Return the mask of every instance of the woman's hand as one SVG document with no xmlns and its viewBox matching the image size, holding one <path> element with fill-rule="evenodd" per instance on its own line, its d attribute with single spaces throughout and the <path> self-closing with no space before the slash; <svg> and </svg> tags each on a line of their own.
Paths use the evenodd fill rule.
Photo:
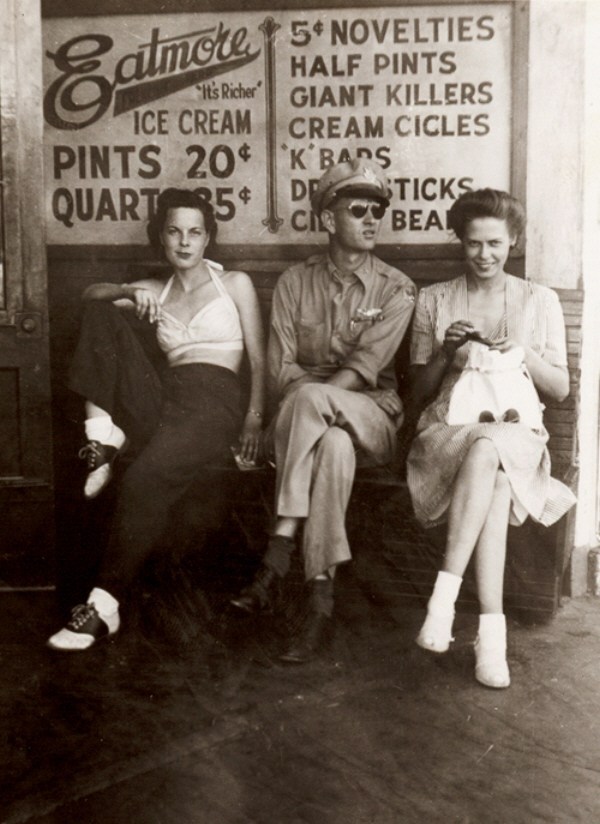
<svg viewBox="0 0 600 824">
<path fill-rule="evenodd" d="M 459 320 L 454 322 L 446 329 L 444 339 L 442 345 L 444 352 L 448 357 L 451 360 L 458 349 L 466 343 L 470 334 L 476 331 L 472 323 L 467 320 Z"/>
<path fill-rule="evenodd" d="M 240 446 L 238 456 L 242 462 L 250 464 L 255 464 L 258 458 L 262 428 L 262 420 L 256 416 L 253 412 L 248 412 L 245 418 L 244 424 L 239 438 Z"/>
<path fill-rule="evenodd" d="M 149 289 L 135 286 L 124 286 L 125 296 L 134 303 L 136 318 L 141 319 L 145 318 L 151 323 L 155 323 L 158 319 L 160 312 L 160 305 L 156 293 Z"/>
</svg>

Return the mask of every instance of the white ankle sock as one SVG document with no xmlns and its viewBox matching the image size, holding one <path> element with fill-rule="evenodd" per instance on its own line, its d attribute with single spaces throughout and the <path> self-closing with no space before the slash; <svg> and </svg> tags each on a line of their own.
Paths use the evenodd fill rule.
<svg viewBox="0 0 600 824">
<path fill-rule="evenodd" d="M 428 604 L 428 609 L 434 612 L 448 612 L 454 610 L 454 605 L 458 595 L 462 581 L 462 577 L 443 571 L 439 571 L 436 580 L 433 591 Z"/>
<path fill-rule="evenodd" d="M 510 674 L 506 657 L 506 622 L 504 614 L 480 614 L 479 619 L 479 629 L 477 638 L 475 642 L 475 656 L 476 660 L 475 675 L 476 679 L 485 686 L 498 689 L 507 688 L 510 684 Z"/>
<path fill-rule="evenodd" d="M 498 614 L 480 614 L 478 636 L 482 644 L 486 646 L 490 646 L 506 649 L 506 620 L 504 614 L 500 613 Z"/>
<path fill-rule="evenodd" d="M 109 616 L 114 614 L 118 611 L 119 603 L 110 593 L 100 588 L 94 588 L 88 597 L 87 602 L 95 605 L 98 612 L 101 616 Z"/>
<path fill-rule="evenodd" d="M 125 442 L 126 438 L 125 434 L 113 421 L 111 415 L 103 415 L 101 416 L 96 416 L 86 419 L 84 426 L 86 436 L 88 440 L 95 440 L 105 445 L 114 447 L 120 449 Z"/>
<path fill-rule="evenodd" d="M 427 616 L 416 641 L 418 645 L 425 649 L 438 653 L 446 652 L 452 640 L 452 626 L 454 619 L 454 606 L 463 578 L 440 570 L 437 576 L 433 591 L 427 606 Z"/>
</svg>

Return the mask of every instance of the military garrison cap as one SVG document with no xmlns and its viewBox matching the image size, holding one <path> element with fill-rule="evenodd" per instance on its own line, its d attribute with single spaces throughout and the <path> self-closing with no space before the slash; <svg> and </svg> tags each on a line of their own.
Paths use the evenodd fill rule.
<svg viewBox="0 0 600 824">
<path fill-rule="evenodd" d="M 329 169 L 323 174 L 311 199 L 312 208 L 316 215 L 320 216 L 321 212 L 330 205 L 333 200 L 342 197 L 366 197 L 378 200 L 388 206 L 390 200 L 391 192 L 388 187 L 387 178 L 381 166 L 373 161 L 361 158 L 355 158 L 351 160 L 339 163 Z"/>
</svg>

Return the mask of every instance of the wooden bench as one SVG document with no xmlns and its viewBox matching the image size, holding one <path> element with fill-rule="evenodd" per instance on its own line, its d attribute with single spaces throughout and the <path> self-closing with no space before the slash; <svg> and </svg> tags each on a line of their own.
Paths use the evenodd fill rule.
<svg viewBox="0 0 600 824">
<path fill-rule="evenodd" d="M 395 466 L 358 471 L 348 514 L 348 530 L 362 586 L 369 575 L 377 577 L 377 596 L 398 599 L 423 607 L 428 597 L 443 554 L 444 529 L 423 530 L 415 520 L 405 480 L 403 463 L 410 441 L 410 426 L 402 432 L 399 459 Z M 572 517 L 568 516 L 548 530 L 530 522 L 518 529 L 510 528 L 505 587 L 507 609 L 525 620 L 543 620 L 552 616 L 559 605 L 568 558 L 569 535 L 572 528 Z M 225 484 L 230 498 L 235 498 L 233 516 L 229 524 L 238 535 L 221 534 L 219 539 L 230 548 L 244 543 L 249 553 L 247 564 L 239 553 L 236 559 L 241 575 L 248 574 L 264 549 L 264 537 L 272 511 L 273 470 L 241 473 L 232 461 L 226 466 L 213 469 L 216 477 Z M 551 437 L 550 447 L 555 475 L 568 483 L 575 483 L 572 465 L 579 370 L 579 330 L 583 295 L 575 290 L 559 291 L 566 319 L 572 392 L 565 403 L 548 405 L 545 418 Z M 271 266 L 266 270 L 248 267 L 259 296 L 264 322 L 268 324 L 272 291 L 282 267 Z M 398 352 L 397 371 L 401 394 L 405 391 L 408 365 L 408 337 Z M 476 609 L 475 587 L 469 572 L 460 598 L 465 608 Z M 147 275 L 149 264 L 137 262 L 127 266 L 127 277 L 131 280 Z M 219 575 L 219 561 L 215 559 L 215 578 Z M 188 512 L 193 523 L 195 509 L 193 505 Z M 199 525 L 205 513 L 196 512 Z M 415 277 L 420 286 L 428 281 Z M 70 521 L 70 508 L 65 517 Z M 63 563 L 69 564 L 68 554 Z"/>
<path fill-rule="evenodd" d="M 399 434 L 398 456 L 394 466 L 358 469 L 348 513 L 348 531 L 355 561 L 360 567 L 360 589 L 364 590 L 365 578 L 375 578 L 373 592 L 376 599 L 389 598 L 391 602 L 401 600 L 416 607 L 426 604 L 443 556 L 445 539 L 445 527 L 424 530 L 415 519 L 405 476 L 405 461 L 416 422 L 414 414 Z M 505 600 L 507 612 L 525 622 L 543 621 L 552 617 L 560 604 L 568 558 L 566 550 L 572 520 L 568 516 L 552 527 L 545 528 L 529 520 L 521 528 L 509 527 L 508 548 L 505 581 Z M 272 514 L 273 471 L 267 469 L 249 473 L 239 472 L 232 461 L 230 466 L 219 471 L 233 474 L 232 484 L 238 488 L 237 516 L 246 527 L 254 552 L 259 553 L 264 549 L 264 533 Z M 565 419 L 572 414 L 575 402 L 573 397 L 562 404 L 549 404 L 546 413 L 549 431 L 559 422 L 563 436 L 559 443 L 564 448 L 567 441 Z M 463 609 L 477 611 L 478 605 L 473 571 L 469 565 L 459 603 Z M 397 372 L 401 394 L 406 394 L 408 361 L 408 344 L 406 339 L 397 356 Z M 571 485 L 575 478 L 561 469 L 561 462 L 555 461 L 558 465 L 555 475 Z M 554 456 L 562 457 L 559 450 Z"/>
<path fill-rule="evenodd" d="M 365 575 L 378 578 L 373 589 L 375 599 L 389 598 L 390 602 L 401 600 L 415 606 L 425 606 L 444 553 L 445 527 L 424 530 L 415 518 L 406 480 L 400 465 L 357 470 L 347 518 L 347 526 L 355 564 L 360 563 L 360 588 L 364 591 Z M 509 527 L 508 549 L 505 582 L 505 600 L 508 613 L 525 621 L 542 621 L 551 617 L 559 606 L 565 565 L 564 551 L 566 522 L 564 518 L 558 525 L 546 529 L 528 520 L 521 528 Z M 233 466 L 213 468 L 215 476 L 227 476 L 230 484 L 230 500 L 234 502 L 234 519 L 243 525 L 249 549 L 256 563 L 265 547 L 265 536 L 273 516 L 274 470 L 262 469 L 255 472 L 241 472 Z M 473 611 L 477 609 L 476 589 L 472 569 L 468 569 L 460 599 L 462 606 Z"/>
</svg>

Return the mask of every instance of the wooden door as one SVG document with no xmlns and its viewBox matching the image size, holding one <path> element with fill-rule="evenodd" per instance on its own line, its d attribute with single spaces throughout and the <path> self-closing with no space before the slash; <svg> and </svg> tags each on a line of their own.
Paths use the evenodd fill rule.
<svg viewBox="0 0 600 824">
<path fill-rule="evenodd" d="M 52 582 L 53 522 L 52 460 L 44 219 L 42 87 L 41 58 L 41 15 L 38 0 L 4 0 L 0 20 L 0 141 L 1 145 L 0 250 L 0 589 L 48 585 Z"/>
</svg>

